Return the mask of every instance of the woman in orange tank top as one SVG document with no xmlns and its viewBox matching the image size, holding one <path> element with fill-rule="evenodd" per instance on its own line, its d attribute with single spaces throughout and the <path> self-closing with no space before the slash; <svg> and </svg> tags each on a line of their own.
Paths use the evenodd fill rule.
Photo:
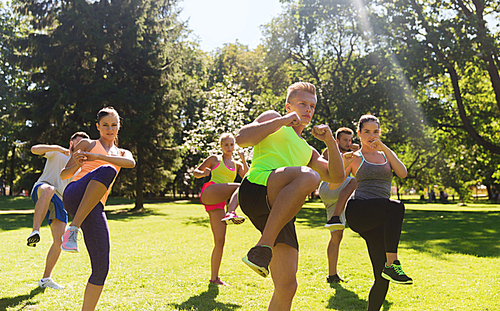
<svg viewBox="0 0 500 311">
<path fill-rule="evenodd" d="M 120 128 L 120 118 L 117 112 L 111 106 L 100 110 L 97 115 L 97 128 L 101 136 L 98 140 L 82 139 L 71 151 L 72 157 L 61 172 L 61 178 L 66 179 L 77 173 L 73 180 L 66 188 L 63 195 L 63 203 L 65 208 L 71 216 L 73 220 L 63 237 L 62 249 L 69 252 L 78 252 L 77 238 L 80 227 L 84 233 L 85 243 L 91 260 L 92 272 L 86 287 L 82 310 L 94 310 L 100 297 L 109 269 L 109 259 L 110 247 L 109 230 L 104 210 L 104 206 L 111 187 L 118 173 L 121 168 L 131 168 L 135 167 L 135 161 L 130 151 L 118 148 L 116 144 L 118 132 Z"/>
</svg>

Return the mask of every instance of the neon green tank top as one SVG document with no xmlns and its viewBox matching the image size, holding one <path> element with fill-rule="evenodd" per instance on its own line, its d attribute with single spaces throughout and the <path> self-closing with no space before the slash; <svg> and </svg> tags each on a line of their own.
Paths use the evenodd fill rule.
<svg viewBox="0 0 500 311">
<path fill-rule="evenodd" d="M 229 183 L 234 182 L 237 173 L 236 170 L 236 164 L 234 169 L 232 169 L 227 167 L 224 162 L 221 158 L 220 161 L 211 171 L 211 179 L 210 181 L 218 184 L 221 183 Z"/>
<path fill-rule="evenodd" d="M 312 147 L 306 141 L 299 137 L 292 127 L 281 127 L 279 130 L 269 135 L 255 146 L 253 158 L 251 166 L 246 177 L 251 182 L 257 184 L 266 186 L 268 178 L 272 171 L 281 167 L 286 167 L 305 166 L 309 163 L 312 156 Z"/>
</svg>

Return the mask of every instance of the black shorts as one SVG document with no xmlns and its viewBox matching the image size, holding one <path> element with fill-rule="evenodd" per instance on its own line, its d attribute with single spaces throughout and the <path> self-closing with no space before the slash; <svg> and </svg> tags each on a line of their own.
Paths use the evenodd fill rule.
<svg viewBox="0 0 500 311">
<path fill-rule="evenodd" d="M 267 187 L 265 186 L 253 183 L 244 178 L 239 188 L 238 199 L 241 209 L 244 213 L 251 221 L 256 228 L 262 233 L 267 222 L 268 217 L 270 213 L 270 209 L 267 198 Z M 274 244 L 274 246 L 278 243 L 284 243 L 298 250 L 298 241 L 294 224 L 296 218 L 295 217 L 287 223 L 279 233 Z"/>
</svg>

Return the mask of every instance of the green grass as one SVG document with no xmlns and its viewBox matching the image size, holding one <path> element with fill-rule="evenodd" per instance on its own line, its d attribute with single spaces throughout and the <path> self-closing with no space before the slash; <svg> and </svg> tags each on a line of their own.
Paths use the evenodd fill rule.
<svg viewBox="0 0 500 311">
<path fill-rule="evenodd" d="M 271 278 L 260 278 L 240 261 L 249 249 L 258 240 L 259 234 L 248 221 L 241 226 L 229 226 L 220 277 L 233 286 L 227 287 L 208 286 L 210 253 L 212 246 L 212 237 L 207 216 L 201 204 L 187 202 L 147 204 L 147 213 L 132 215 L 118 212 L 133 205 L 111 205 L 107 207 L 112 244 L 110 272 L 97 310 L 265 310 L 273 289 Z M 500 205 L 471 205 L 460 207 L 450 204 L 407 204 L 407 208 L 399 252 L 404 269 L 416 282 L 411 286 L 391 285 L 382 310 L 500 310 L 500 225 Z M 22 211 L 34 208 L 29 198 L 0 198 L 0 255 L 0 310 L 80 310 L 85 284 L 90 274 L 90 262 L 82 240 L 79 254 L 62 254 L 53 274 L 54 279 L 67 287 L 62 291 L 38 289 L 36 283 L 43 271 L 45 256 L 51 242 L 49 229 L 46 225 L 41 229 L 42 240 L 36 248 L 28 248 L 24 243 L 31 230 L 32 215 Z M 366 310 L 368 292 L 373 280 L 371 267 L 364 242 L 357 234 L 347 228 L 341 248 L 339 271 L 350 282 L 330 287 L 326 282 L 327 267 L 326 250 L 329 234 L 323 227 L 326 215 L 320 202 L 307 203 L 298 216 L 297 227 L 300 246 L 299 270 L 298 275 L 299 286 L 292 310 Z"/>
</svg>

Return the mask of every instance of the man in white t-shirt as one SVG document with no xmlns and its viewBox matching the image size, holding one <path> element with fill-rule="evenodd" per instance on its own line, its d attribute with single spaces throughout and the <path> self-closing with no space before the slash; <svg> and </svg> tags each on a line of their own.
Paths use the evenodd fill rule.
<svg viewBox="0 0 500 311">
<path fill-rule="evenodd" d="M 327 250 L 328 264 L 329 273 L 327 279 L 327 283 L 337 283 L 345 281 L 337 274 L 337 265 L 339 256 L 340 244 L 343 237 L 343 230 L 345 227 L 345 204 L 356 188 L 356 179 L 352 177 L 346 176 L 346 178 L 342 183 L 336 184 L 327 183 L 322 181 L 318 189 L 319 195 L 326 207 L 328 223 L 324 226 L 330 230 L 330 238 Z M 352 143 L 352 137 L 354 133 L 350 128 L 342 127 L 337 130 L 335 134 L 339 150 L 343 155 L 350 152 L 359 150 L 359 145 Z M 322 156 L 327 158 L 327 150 L 325 150 Z M 338 214 L 338 204 L 342 214 Z"/>
<path fill-rule="evenodd" d="M 63 207 L 62 198 L 65 187 L 72 179 L 61 180 L 60 173 L 67 163 L 70 158 L 73 147 L 83 138 L 90 138 L 85 132 L 78 132 L 73 134 L 70 140 L 70 148 L 68 149 L 58 145 L 47 145 L 41 144 L 32 146 L 31 153 L 48 158 L 42 174 L 34 185 L 31 194 L 31 198 L 35 204 L 35 208 L 33 222 L 33 230 L 27 240 L 27 245 L 33 247 L 40 241 L 40 228 L 44 215 L 50 227 L 53 239 L 53 243 L 47 255 L 45 269 L 43 276 L 38 283 L 41 288 L 50 287 L 56 289 L 63 289 L 64 287 L 57 284 L 50 277 L 61 252 L 60 246 L 62 241 L 62 236 L 65 232 L 67 221 L 67 213 Z"/>
</svg>

